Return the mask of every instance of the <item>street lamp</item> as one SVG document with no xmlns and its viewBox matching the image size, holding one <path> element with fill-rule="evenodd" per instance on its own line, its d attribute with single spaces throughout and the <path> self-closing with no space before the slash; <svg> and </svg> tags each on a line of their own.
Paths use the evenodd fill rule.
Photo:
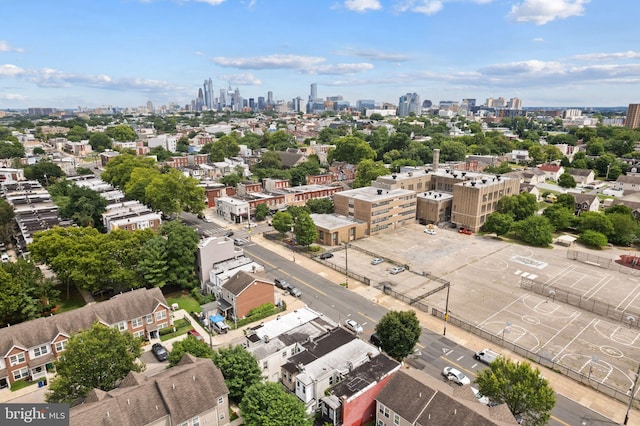
<svg viewBox="0 0 640 426">
<path fill-rule="evenodd" d="M 624 423 L 622 424 L 626 425 L 628 424 L 629 416 L 630 411 L 632 406 L 635 393 L 638 383 L 638 381 L 640 377 L 640 364 L 639 364 L 637 372 L 636 372 L 632 388 L 631 389 L 630 398 L 629 402 L 625 416 Z"/>
<path fill-rule="evenodd" d="M 349 245 L 348 241 L 343 243 L 345 244 L 345 287 L 348 288 L 349 288 L 349 282 L 348 277 L 349 279 L 348 270 L 348 249 Z"/>
<path fill-rule="evenodd" d="M 502 331 L 502 341 L 504 345 L 504 339 L 505 332 L 508 332 L 508 328 L 513 324 L 509 321 L 506 321 L 505 326 Z"/>
<path fill-rule="evenodd" d="M 447 291 L 445 305 L 444 325 L 443 335 L 446 335 L 447 321 L 448 323 L 449 315 L 449 309 L 448 311 L 449 300 L 450 282 L 447 282 Z"/>
</svg>

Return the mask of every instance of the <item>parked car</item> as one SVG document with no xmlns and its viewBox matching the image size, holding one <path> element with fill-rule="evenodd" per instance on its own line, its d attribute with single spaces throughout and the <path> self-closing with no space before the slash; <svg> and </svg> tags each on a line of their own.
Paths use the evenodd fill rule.
<svg viewBox="0 0 640 426">
<path fill-rule="evenodd" d="M 468 377 L 458 370 L 452 367 L 445 367 L 443 370 L 442 375 L 447 379 L 459 385 L 469 385 L 471 382 Z"/>
<path fill-rule="evenodd" d="M 363 332 L 363 330 L 362 326 L 358 324 L 355 320 L 349 319 L 345 321 L 345 327 L 351 331 L 356 334 L 359 334 Z"/>
<path fill-rule="evenodd" d="M 239 246 L 243 246 L 244 244 L 244 242 L 240 239 L 236 238 L 235 240 L 234 238 L 234 245 Z"/>
<path fill-rule="evenodd" d="M 320 254 L 320 259 L 324 259 L 323 260 L 331 258 L 334 256 L 333 253 L 327 252 Z"/>
<path fill-rule="evenodd" d="M 370 342 L 374 345 L 378 347 L 380 347 L 382 343 L 378 335 L 374 332 L 370 337 Z"/>
<path fill-rule="evenodd" d="M 164 361 L 167 359 L 168 353 L 166 349 L 163 345 L 159 343 L 155 343 L 154 345 L 153 343 L 151 350 L 154 355 L 158 361 Z"/>
<path fill-rule="evenodd" d="M 380 258 L 373 258 L 371 262 L 372 265 L 376 265 L 380 264 L 384 262 L 384 259 Z"/>
<path fill-rule="evenodd" d="M 284 290 L 288 290 L 290 286 L 290 284 L 286 281 L 285 280 L 280 278 L 276 278 L 274 281 L 276 287 L 280 288 Z"/>
<path fill-rule="evenodd" d="M 424 230 L 424 234 L 425 233 L 429 235 L 436 235 L 436 233 L 435 229 L 431 229 L 427 228 Z"/>
<path fill-rule="evenodd" d="M 479 390 L 473 387 L 471 387 L 471 388 L 479 402 L 485 405 L 490 405 L 491 403 L 490 399 L 479 392 Z"/>
<path fill-rule="evenodd" d="M 472 231 L 471 231 L 467 228 L 463 228 L 465 227 L 461 228 L 457 231 L 460 233 L 468 235 L 472 235 Z"/>
<path fill-rule="evenodd" d="M 188 335 L 191 336 L 195 337 L 198 340 L 203 340 L 203 338 L 197 330 L 193 329 L 192 329 L 188 331 Z"/>
<path fill-rule="evenodd" d="M 302 293 L 301 292 L 297 287 L 290 285 L 289 284 L 288 292 L 293 296 L 298 298 L 301 297 Z"/>
<path fill-rule="evenodd" d="M 390 275 L 391 273 L 393 275 L 398 274 L 402 272 L 406 270 L 405 269 L 404 267 L 396 266 L 397 267 L 393 267 L 390 271 Z"/>
<path fill-rule="evenodd" d="M 234 232 L 232 231 L 228 231 L 223 235 L 226 237 L 230 237 L 234 235 Z"/>
</svg>

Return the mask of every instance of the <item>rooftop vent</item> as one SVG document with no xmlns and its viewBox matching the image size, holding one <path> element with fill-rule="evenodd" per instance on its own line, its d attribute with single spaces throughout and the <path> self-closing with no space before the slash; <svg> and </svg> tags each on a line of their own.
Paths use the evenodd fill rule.
<svg viewBox="0 0 640 426">
<path fill-rule="evenodd" d="M 483 184 L 487 183 L 487 179 L 485 178 L 483 178 L 482 181 Z"/>
<path fill-rule="evenodd" d="M 463 172 L 460 174 L 464 177 L 466 174 L 466 172 Z"/>
<path fill-rule="evenodd" d="M 477 182 L 473 181 L 471 182 L 470 182 L 472 186 L 474 186 L 475 188 L 476 183 Z"/>
<path fill-rule="evenodd" d="M 393 176 L 392 174 L 392 178 L 395 180 L 397 177 L 398 176 L 394 174 Z"/>
<path fill-rule="evenodd" d="M 377 193 L 378 195 L 382 195 L 382 189 L 377 189 Z"/>
</svg>

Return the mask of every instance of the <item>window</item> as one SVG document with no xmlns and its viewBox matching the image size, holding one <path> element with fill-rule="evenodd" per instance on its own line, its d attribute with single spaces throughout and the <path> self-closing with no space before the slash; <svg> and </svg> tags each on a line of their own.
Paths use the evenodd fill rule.
<svg viewBox="0 0 640 426">
<path fill-rule="evenodd" d="M 219 397 L 217 401 L 218 405 L 222 405 L 224 403 L 224 399 L 223 397 Z"/>
<path fill-rule="evenodd" d="M 48 345 L 44 345 L 34 349 L 34 357 L 39 357 L 48 353 Z"/>
<path fill-rule="evenodd" d="M 63 341 L 57 342 L 55 344 L 55 349 L 57 353 L 64 351 L 66 348 L 67 339 Z"/>
<path fill-rule="evenodd" d="M 168 326 L 169 325 L 165 322 L 166 323 L 163 323 L 159 325 L 158 326 L 159 331 L 161 329 L 167 328 Z"/>
<path fill-rule="evenodd" d="M 163 311 L 156 312 L 155 317 L 156 321 L 160 321 L 166 318 L 166 312 L 165 310 L 161 310 Z"/>
<path fill-rule="evenodd" d="M 149 324 L 153 323 L 153 318 L 152 314 L 148 314 L 147 316 L 146 314 L 146 320 L 147 324 Z"/>
<path fill-rule="evenodd" d="M 223 411 L 220 415 L 220 420 L 224 420 L 225 418 L 225 414 Z"/>
<path fill-rule="evenodd" d="M 29 368 L 27 367 L 25 367 L 18 370 L 13 371 L 13 374 L 14 380 L 18 380 L 29 376 Z"/>
<path fill-rule="evenodd" d="M 10 359 L 10 365 L 13 366 L 20 364 L 25 362 L 25 357 L 24 353 L 19 353 L 19 354 L 11 356 Z"/>
<path fill-rule="evenodd" d="M 387 418 L 391 417 L 390 416 L 390 412 L 389 408 L 381 404 L 379 406 L 379 410 L 380 414 Z"/>
<path fill-rule="evenodd" d="M 199 416 L 197 416 L 193 418 L 191 422 L 192 422 L 192 426 L 200 426 L 200 421 Z"/>
<path fill-rule="evenodd" d="M 395 425 L 399 425 L 400 423 L 400 418 L 398 414 L 394 414 L 394 418 L 393 421 Z"/>
<path fill-rule="evenodd" d="M 117 324 L 119 332 L 120 331 L 124 331 L 127 330 L 127 326 L 125 321 L 122 321 Z"/>
<path fill-rule="evenodd" d="M 136 317 L 133 321 L 132 319 L 132 327 L 135 328 L 141 327 L 143 322 L 141 317 L 137 318 Z"/>
<path fill-rule="evenodd" d="M 143 338 L 145 333 L 144 329 L 133 333 L 133 336 L 136 338 Z"/>
<path fill-rule="evenodd" d="M 263 370 L 269 369 L 268 368 L 268 362 L 264 361 L 263 364 Z"/>
<path fill-rule="evenodd" d="M 286 358 L 287 354 L 287 351 L 286 350 L 282 352 L 282 357 L 285 358 Z"/>
</svg>

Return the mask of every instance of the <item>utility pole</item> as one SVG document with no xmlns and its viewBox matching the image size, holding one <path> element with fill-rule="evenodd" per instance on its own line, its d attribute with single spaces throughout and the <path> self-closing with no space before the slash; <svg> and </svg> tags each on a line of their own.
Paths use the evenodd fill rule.
<svg viewBox="0 0 640 426">
<path fill-rule="evenodd" d="M 349 279 L 348 270 L 348 249 L 349 243 L 347 242 L 349 241 L 345 242 L 345 273 L 346 277 L 345 278 L 345 287 L 348 288 L 349 288 L 349 284 L 348 279 Z"/>
<path fill-rule="evenodd" d="M 634 397 L 640 376 L 640 364 L 639 364 L 637 372 L 636 372 L 632 388 L 631 387 L 631 392 L 629 402 L 625 416 L 624 423 L 622 424 L 627 425 L 628 423 L 630 410 L 631 410 L 634 398 Z"/>
<path fill-rule="evenodd" d="M 446 332 L 447 324 L 449 316 L 449 312 L 448 308 L 449 302 L 449 298 L 450 282 L 448 282 L 447 285 L 447 290 L 445 306 L 444 325 L 443 335 L 446 336 Z"/>
</svg>

